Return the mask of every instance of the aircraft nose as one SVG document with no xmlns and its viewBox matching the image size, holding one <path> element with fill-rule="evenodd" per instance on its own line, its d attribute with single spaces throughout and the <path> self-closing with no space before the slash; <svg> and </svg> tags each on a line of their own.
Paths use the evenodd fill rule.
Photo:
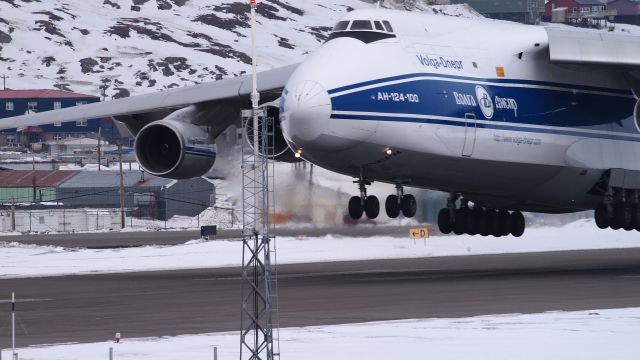
<svg viewBox="0 0 640 360">
<path fill-rule="evenodd" d="M 305 147 L 311 142 L 317 139 L 326 132 L 329 124 L 332 109 L 331 100 L 327 91 L 320 83 L 312 80 L 304 80 L 287 86 L 287 93 L 284 100 L 283 108 L 282 128 L 286 137 L 301 147 Z"/>
</svg>

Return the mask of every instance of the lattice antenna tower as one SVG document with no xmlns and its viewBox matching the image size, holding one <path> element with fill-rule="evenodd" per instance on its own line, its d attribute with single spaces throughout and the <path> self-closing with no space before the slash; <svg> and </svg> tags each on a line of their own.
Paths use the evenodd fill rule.
<svg viewBox="0 0 640 360">
<path fill-rule="evenodd" d="M 253 90 L 251 96 L 252 108 L 249 113 L 243 111 L 243 127 L 245 131 L 242 152 L 243 198 L 243 253 L 242 274 L 243 282 L 241 312 L 240 360 L 272 360 L 279 356 L 277 317 L 277 283 L 275 241 L 273 219 L 275 198 L 273 190 L 274 162 L 268 155 L 273 153 L 275 119 L 267 119 L 267 112 L 259 107 L 260 96 L 257 90 L 256 41 L 255 32 L 257 4 L 255 0 L 250 0 L 251 10 L 251 27 L 253 82 Z"/>
</svg>

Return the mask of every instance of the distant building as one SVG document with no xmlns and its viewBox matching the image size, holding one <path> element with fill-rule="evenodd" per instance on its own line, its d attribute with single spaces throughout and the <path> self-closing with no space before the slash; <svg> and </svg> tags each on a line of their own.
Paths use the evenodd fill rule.
<svg viewBox="0 0 640 360">
<path fill-rule="evenodd" d="M 21 127 L 16 129 L 0 130 L 0 148 L 18 150 L 32 147 L 32 144 L 39 144 L 45 141 L 84 137 L 97 138 L 100 127 L 102 139 L 109 141 L 121 137 L 111 119 L 98 119 L 96 120 L 56 123 L 32 127 Z M 94 96 L 58 90 L 0 90 L 0 118 L 23 115 L 29 112 L 42 112 L 74 106 L 98 102 L 99 98 Z M 34 147 L 37 151 L 42 149 Z"/>
<path fill-rule="evenodd" d="M 543 21 L 549 21 L 587 27 L 602 27 L 609 21 L 613 21 L 618 14 L 617 10 L 609 8 L 608 0 L 551 0 L 546 4 L 543 16 Z"/>
<path fill-rule="evenodd" d="M 482 15 L 489 18 L 512 21 L 529 24 L 534 24 L 538 22 L 541 14 L 545 9 L 545 0 L 460 0 L 452 0 L 451 4 L 459 4 L 466 3 Z"/>
<path fill-rule="evenodd" d="M 124 171 L 125 207 L 130 210 L 133 217 L 166 220 L 176 215 L 193 217 L 215 204 L 215 185 L 205 178 L 197 178 L 179 181 L 152 176 L 142 171 Z M 77 208 L 81 207 L 106 209 L 120 207 L 119 193 L 120 176 L 118 172 L 110 171 L 81 171 L 57 186 L 57 197 L 66 207 Z"/>
<path fill-rule="evenodd" d="M 616 12 L 615 19 L 615 23 L 624 23 L 629 24 L 640 25 L 640 0 L 614 0 L 608 2 L 607 7 L 608 9 Z"/>
<path fill-rule="evenodd" d="M 0 204 L 31 203 L 52 202 L 56 200 L 56 190 L 58 186 L 78 173 L 77 171 L 66 171 L 62 170 L 56 171 L 34 170 L 36 171 L 19 170 L 15 171 L 11 170 L 0 171 Z"/>
</svg>

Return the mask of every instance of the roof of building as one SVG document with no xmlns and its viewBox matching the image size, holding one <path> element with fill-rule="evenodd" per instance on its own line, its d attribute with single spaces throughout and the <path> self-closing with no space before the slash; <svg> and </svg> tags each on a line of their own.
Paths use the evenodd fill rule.
<svg viewBox="0 0 640 360">
<path fill-rule="evenodd" d="M 99 98 L 99 97 L 91 95 L 77 93 L 64 91 L 55 89 L 44 89 L 22 90 L 15 90 L 8 89 L 4 90 L 0 90 L 0 99 L 42 99 L 46 98 L 61 99 L 93 98 Z"/>
<path fill-rule="evenodd" d="M 605 5 L 607 2 L 611 2 L 610 1 L 604 0 L 605 1 L 599 0 L 575 0 L 578 4 L 585 5 Z"/>
<path fill-rule="evenodd" d="M 76 188 L 108 188 L 119 187 L 120 183 L 119 171 L 78 171 L 75 175 L 60 185 L 59 188 L 65 189 Z M 156 177 L 140 170 L 134 171 L 123 171 L 124 187 L 154 188 L 158 188 L 163 186 L 168 187 L 172 186 L 176 181 L 174 180 Z"/>
<path fill-rule="evenodd" d="M 58 171 L 34 170 L 5 170 L 0 172 L 0 188 L 10 188 L 33 187 L 33 179 L 35 176 L 36 187 L 55 187 L 61 184 L 66 180 L 74 176 L 78 171 L 56 170 Z"/>
</svg>

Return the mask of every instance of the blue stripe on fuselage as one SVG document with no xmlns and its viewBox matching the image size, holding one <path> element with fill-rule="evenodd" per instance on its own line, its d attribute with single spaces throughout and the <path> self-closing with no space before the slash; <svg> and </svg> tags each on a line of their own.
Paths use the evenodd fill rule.
<svg viewBox="0 0 640 360">
<path fill-rule="evenodd" d="M 631 90 L 616 89 L 592 86 L 579 85 L 532 80 L 510 79 L 485 79 L 462 76 L 431 73 L 415 73 L 383 78 L 357 83 L 336 88 L 328 91 L 330 95 L 359 88 L 388 82 L 397 81 L 423 77 L 437 77 L 446 79 L 472 81 L 479 82 L 486 82 L 498 84 L 509 84 L 539 86 L 560 88 L 568 90 L 604 92 L 620 95 L 632 96 L 633 94 Z"/>
<path fill-rule="evenodd" d="M 494 109 L 494 115 L 488 119 L 482 112 L 476 92 L 477 84 L 467 82 L 466 77 L 464 82 L 451 81 L 450 76 L 445 79 L 413 79 L 407 74 L 407 81 L 395 84 L 390 84 L 333 96 L 332 105 L 334 112 L 364 113 L 401 114 L 465 119 L 468 114 L 474 114 L 477 119 L 505 123 L 501 127 L 519 127 L 531 125 L 567 128 L 566 132 L 578 133 L 593 137 L 579 130 L 594 130 L 618 133 L 622 136 L 638 133 L 633 117 L 633 109 L 637 101 L 626 92 L 615 95 L 611 94 L 605 94 L 544 88 L 533 86 L 516 87 L 497 84 L 480 85 L 490 94 Z M 409 100 L 399 101 L 390 100 L 388 94 L 417 95 L 419 102 Z M 497 99 L 514 99 L 518 108 L 498 108 Z M 461 97 L 470 100 L 462 103 L 459 101 Z M 398 116 L 397 121 L 404 121 L 404 116 Z M 479 83 L 484 83 L 483 79 L 474 79 Z M 552 129 L 546 132 L 559 133 Z M 542 131 L 532 127 L 537 133 Z"/>
</svg>

